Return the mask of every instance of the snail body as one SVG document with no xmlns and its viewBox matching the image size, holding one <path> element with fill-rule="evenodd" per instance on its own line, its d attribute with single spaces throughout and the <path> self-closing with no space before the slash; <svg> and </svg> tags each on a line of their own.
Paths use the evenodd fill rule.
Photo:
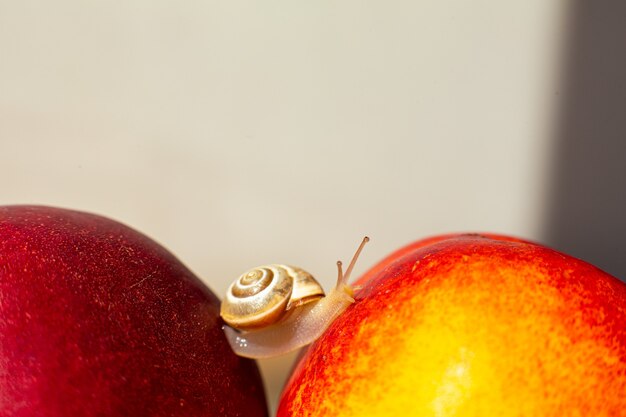
<svg viewBox="0 0 626 417">
<path fill-rule="evenodd" d="M 316 340 L 342 312 L 346 310 L 354 301 L 352 288 L 348 284 L 349 276 L 361 250 L 369 239 L 365 237 L 357 251 L 344 275 L 341 262 L 337 262 L 338 270 L 337 283 L 328 294 L 324 295 L 322 288 L 311 275 L 299 268 L 273 264 L 256 268 L 244 274 L 230 287 L 221 307 L 221 315 L 225 322 L 224 331 L 230 345 L 237 355 L 252 358 L 264 358 L 284 354 L 309 344 Z M 241 297 L 242 294 L 250 294 L 250 299 Z"/>
</svg>

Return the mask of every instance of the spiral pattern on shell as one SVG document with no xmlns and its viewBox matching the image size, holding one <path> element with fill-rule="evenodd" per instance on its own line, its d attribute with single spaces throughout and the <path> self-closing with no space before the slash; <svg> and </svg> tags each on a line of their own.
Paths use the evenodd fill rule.
<svg viewBox="0 0 626 417">
<path fill-rule="evenodd" d="M 268 326 L 280 320 L 286 311 L 294 307 L 319 298 L 324 295 L 322 288 L 312 276 L 303 270 L 285 265 L 272 264 L 252 269 L 241 275 L 229 288 L 225 298 L 221 305 L 221 315 L 225 322 L 232 327 L 244 330 L 248 330 Z"/>
</svg>

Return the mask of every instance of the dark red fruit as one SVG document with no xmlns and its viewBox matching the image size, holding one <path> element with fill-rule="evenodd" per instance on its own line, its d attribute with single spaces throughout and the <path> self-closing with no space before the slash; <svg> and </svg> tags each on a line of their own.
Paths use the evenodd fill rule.
<svg viewBox="0 0 626 417">
<path fill-rule="evenodd" d="M 90 214 L 46 207 L 10 206 L 0 208 L 0 416 L 22 417 L 171 416 L 267 416 L 266 405 L 258 369 L 253 361 L 242 359 L 233 354 L 222 333 L 218 300 L 211 291 L 169 252 L 145 236 L 112 220 Z"/>
</svg>

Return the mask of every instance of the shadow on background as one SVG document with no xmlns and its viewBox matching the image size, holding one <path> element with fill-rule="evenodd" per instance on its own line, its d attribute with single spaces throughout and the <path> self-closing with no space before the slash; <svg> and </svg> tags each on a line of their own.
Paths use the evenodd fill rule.
<svg viewBox="0 0 626 417">
<path fill-rule="evenodd" d="M 626 281 L 626 1 L 591 1 L 579 0 L 571 3 L 571 17 L 562 73 L 562 92 L 552 165 L 550 190 L 544 240 L 551 246 L 586 260 Z"/>
</svg>

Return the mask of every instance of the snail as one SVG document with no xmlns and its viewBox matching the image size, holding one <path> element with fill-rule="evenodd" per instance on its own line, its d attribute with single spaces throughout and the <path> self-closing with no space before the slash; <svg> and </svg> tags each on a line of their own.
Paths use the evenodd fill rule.
<svg viewBox="0 0 626 417">
<path fill-rule="evenodd" d="M 335 319 L 355 301 L 353 290 L 347 283 L 360 252 L 369 238 L 364 237 L 344 274 L 341 261 L 337 262 L 338 276 L 336 286 L 326 295 L 318 282 L 307 272 L 299 268 L 274 264 L 255 268 L 241 275 L 229 288 L 226 296 L 221 305 L 221 316 L 226 324 L 223 329 L 230 345 L 237 355 L 250 358 L 265 358 L 284 354 L 309 344 L 319 338 Z"/>
</svg>

